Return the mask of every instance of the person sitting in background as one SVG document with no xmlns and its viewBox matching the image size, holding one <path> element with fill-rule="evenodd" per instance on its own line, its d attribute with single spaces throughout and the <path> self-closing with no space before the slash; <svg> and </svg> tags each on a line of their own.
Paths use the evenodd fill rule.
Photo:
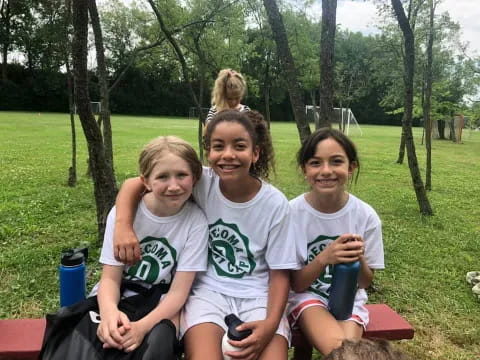
<svg viewBox="0 0 480 360">
<path fill-rule="evenodd" d="M 216 113 L 225 110 L 232 109 L 230 110 L 247 111 L 251 109 L 247 106 L 242 104 L 241 103 L 246 91 L 246 83 L 242 75 L 234 70 L 230 69 L 224 69 L 219 72 L 212 91 L 211 107 L 206 118 L 206 125 L 211 120 Z"/>
</svg>

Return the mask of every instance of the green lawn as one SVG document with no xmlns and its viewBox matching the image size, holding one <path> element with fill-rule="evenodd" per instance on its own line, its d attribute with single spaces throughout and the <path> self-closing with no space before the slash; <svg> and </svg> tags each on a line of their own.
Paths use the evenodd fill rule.
<svg viewBox="0 0 480 360">
<path fill-rule="evenodd" d="M 463 144 L 434 140 L 433 145 L 433 191 L 428 194 L 436 216 L 428 218 L 420 216 L 407 165 L 396 164 L 400 132 L 400 127 L 362 126 L 363 136 L 355 132 L 352 136 L 358 147 L 361 158 L 361 171 L 358 183 L 352 187 L 352 192 L 373 206 L 382 218 L 386 253 L 386 271 L 376 273 L 376 292 L 371 295 L 371 301 L 387 303 L 408 319 L 416 328 L 415 339 L 398 345 L 415 359 L 480 359 L 479 299 L 474 298 L 465 280 L 466 271 L 480 270 L 480 212 L 478 203 L 480 198 L 480 132 L 465 131 Z M 78 184 L 75 189 L 66 186 L 71 157 L 69 117 L 65 114 L 0 112 L 0 318 L 21 317 L 39 317 L 58 307 L 57 269 L 61 248 L 90 244 L 91 257 L 88 263 L 90 288 L 98 278 L 95 213 L 92 184 L 86 176 L 86 147 L 81 127 L 77 122 L 78 152 Z M 174 134 L 196 144 L 197 122 L 180 118 L 114 116 L 112 120 L 116 176 L 119 183 L 137 173 L 137 156 L 143 145 L 157 135 Z M 296 169 L 294 157 L 299 144 L 296 128 L 292 123 L 273 123 L 272 131 L 276 153 L 277 173 L 272 182 L 291 198 L 306 190 L 303 178 Z M 420 166 L 424 168 L 425 152 L 420 143 L 421 129 L 414 129 Z"/>
</svg>

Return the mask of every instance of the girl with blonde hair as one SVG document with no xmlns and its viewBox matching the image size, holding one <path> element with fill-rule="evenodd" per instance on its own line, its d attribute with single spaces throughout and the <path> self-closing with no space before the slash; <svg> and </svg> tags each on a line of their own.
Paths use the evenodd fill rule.
<svg viewBox="0 0 480 360">
<path fill-rule="evenodd" d="M 239 73 L 231 69 L 223 69 L 218 74 L 212 93 L 211 107 L 206 119 L 207 124 L 217 112 L 230 109 L 231 110 L 246 111 L 251 109 L 247 106 L 240 103 L 246 93 L 246 83 L 244 77 Z"/>
</svg>

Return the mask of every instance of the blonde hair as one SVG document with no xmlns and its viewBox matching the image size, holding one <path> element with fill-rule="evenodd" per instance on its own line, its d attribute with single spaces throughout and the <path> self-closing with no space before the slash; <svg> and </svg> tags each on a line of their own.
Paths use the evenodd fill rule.
<svg viewBox="0 0 480 360">
<path fill-rule="evenodd" d="M 219 73 L 215 82 L 214 87 L 212 91 L 212 97 L 211 104 L 215 106 L 217 111 L 225 110 L 229 108 L 227 101 L 228 100 L 236 99 L 240 102 L 245 94 L 246 90 L 246 83 L 243 76 L 239 73 L 231 69 L 222 69 Z"/>
<path fill-rule="evenodd" d="M 171 153 L 176 155 L 183 159 L 188 163 L 195 181 L 200 179 L 202 172 L 202 165 L 196 152 L 190 144 L 182 139 L 175 136 L 160 136 L 150 141 L 142 150 L 139 157 L 139 168 L 140 174 L 146 178 L 150 175 L 153 169 L 158 162 L 161 161 L 161 158 L 164 153 Z"/>
</svg>

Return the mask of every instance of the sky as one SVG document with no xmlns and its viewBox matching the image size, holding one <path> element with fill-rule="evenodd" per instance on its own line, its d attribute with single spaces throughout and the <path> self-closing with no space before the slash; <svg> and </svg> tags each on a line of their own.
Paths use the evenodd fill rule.
<svg viewBox="0 0 480 360">
<path fill-rule="evenodd" d="M 470 43 L 466 53 L 470 56 L 480 56 L 480 0 L 442 0 L 436 12 L 438 14 L 442 12 L 448 11 L 452 19 L 460 24 L 461 30 L 461 41 Z M 376 13 L 376 9 L 374 1 L 370 0 L 362 1 L 342 0 L 338 0 L 337 7 L 337 24 L 343 28 L 348 29 L 355 32 L 358 31 L 364 34 L 370 34 L 378 32 L 375 25 L 378 19 Z M 321 0 L 316 0 L 311 10 L 311 15 L 318 19 L 321 15 Z"/>
</svg>

